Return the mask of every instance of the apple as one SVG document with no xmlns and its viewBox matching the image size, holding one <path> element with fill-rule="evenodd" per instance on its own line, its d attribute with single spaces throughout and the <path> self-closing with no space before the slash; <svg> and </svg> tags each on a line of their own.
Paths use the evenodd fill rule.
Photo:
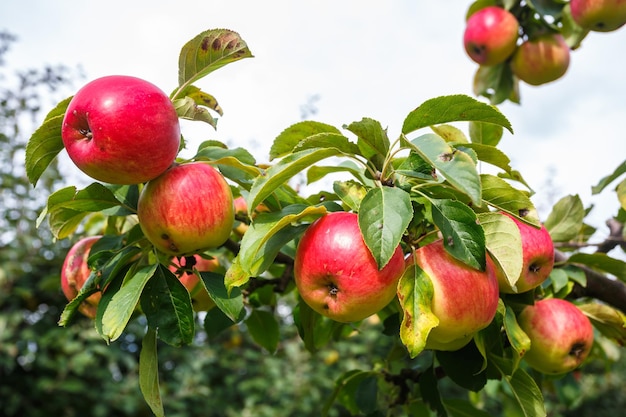
<svg viewBox="0 0 626 417">
<path fill-rule="evenodd" d="M 519 31 L 519 23 L 515 16 L 503 8 L 496 6 L 488 6 L 473 13 L 466 22 L 466 27 L 464 33 L 464 48 L 471 59 L 477 63 L 484 66 L 492 66 L 503 62 L 512 55 L 516 48 Z"/>
<path fill-rule="evenodd" d="M 554 265 L 554 245 L 551 236 L 543 224 L 540 229 L 532 226 L 505 212 L 500 213 L 512 219 L 517 226 L 520 232 L 522 244 L 522 256 L 523 262 L 522 271 L 515 285 L 516 289 L 512 287 L 504 274 L 498 270 L 498 279 L 500 292 L 509 294 L 514 293 L 522 293 L 534 289 L 543 283 L 549 277 Z"/>
<path fill-rule="evenodd" d="M 388 262 L 380 271 L 375 260 L 364 241 L 359 227 L 357 214 L 349 212 L 334 212 L 325 215 L 317 220 L 307 228 L 297 247 L 294 263 L 294 277 L 297 288 L 302 298 L 313 310 L 338 322 L 356 322 L 375 314 L 392 301 L 396 294 L 398 282 L 404 270 L 404 255 L 399 245 Z"/>
<path fill-rule="evenodd" d="M 68 301 L 73 300 L 84 285 L 91 272 L 87 262 L 91 248 L 95 242 L 99 240 L 101 236 L 90 236 L 78 240 L 70 249 L 66 255 L 61 270 L 61 285 L 62 291 Z M 101 292 L 96 292 L 83 301 L 78 308 L 78 311 L 90 318 L 95 318 L 98 304 L 101 298 Z"/>
<path fill-rule="evenodd" d="M 498 285 L 495 266 L 488 256 L 485 271 L 475 269 L 455 258 L 446 251 L 442 240 L 437 240 L 415 250 L 406 260 L 407 268 L 418 266 L 429 276 L 433 287 L 433 296 L 431 304 L 431 311 L 439 320 L 439 324 L 430 331 L 426 343 L 426 349 L 445 350 L 457 350 L 469 343 L 475 333 L 489 325 L 495 316 L 499 300 Z"/>
<path fill-rule="evenodd" d="M 117 75 L 112 75 L 96 79 L 88 83 L 79 90 L 70 101 L 63 120 L 61 132 L 63 143 L 71 160 L 86 174 L 99 181 L 116 184 L 138 184 L 153 179 L 165 171 L 174 161 L 178 152 L 180 143 L 180 128 L 177 113 L 169 97 L 155 85 L 136 77 Z"/>
<path fill-rule="evenodd" d="M 608 32 L 616 30 L 626 24 L 626 0 L 571 0 L 570 3 L 571 16 L 576 23 L 584 29 L 600 32 Z"/>
<path fill-rule="evenodd" d="M 206 162 L 197 161 L 173 166 L 160 176 L 148 182 L 142 190 L 139 197 L 137 212 L 139 223 L 147 239 L 159 250 L 172 256 L 192 255 L 207 249 L 219 247 L 229 238 L 234 222 L 233 198 L 230 187 L 220 172 Z"/>
<path fill-rule="evenodd" d="M 519 46 L 513 55 L 510 63 L 512 72 L 521 80 L 531 85 L 539 85 L 554 81 L 562 77 L 566 72 L 569 66 L 570 60 L 570 49 L 562 35 L 558 33 L 548 33 L 525 41 Z"/>
<path fill-rule="evenodd" d="M 553 298 L 536 301 L 534 305 L 526 306 L 519 315 L 518 320 L 520 326 L 530 339 L 532 345 L 523 357 L 527 364 L 534 369 L 545 374 L 563 374 L 578 368 L 587 357 L 592 347 L 594 337 L 593 328 L 591 322 L 579 308 L 569 301 Z"/>
<path fill-rule="evenodd" d="M 168 269 L 177 276 L 181 282 L 189 292 L 192 300 L 193 307 L 195 311 L 207 311 L 216 305 L 201 282 L 201 278 L 194 271 L 194 269 L 200 272 L 211 272 L 220 267 L 217 258 L 206 259 L 198 254 L 195 255 L 186 257 L 176 257 L 172 259 L 172 263 Z"/>
</svg>

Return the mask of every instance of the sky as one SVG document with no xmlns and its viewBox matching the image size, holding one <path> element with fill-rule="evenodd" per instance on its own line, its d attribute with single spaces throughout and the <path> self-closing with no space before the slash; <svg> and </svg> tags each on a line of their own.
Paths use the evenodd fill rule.
<svg viewBox="0 0 626 417">
<path fill-rule="evenodd" d="M 477 66 L 466 56 L 462 44 L 465 14 L 470 0 L 418 1 L 325 0 L 273 1 L 213 1 L 113 0 L 94 2 L 79 0 L 24 0 L 0 2 L 0 26 L 19 37 L 7 60 L 10 65 L 21 69 L 61 64 L 81 67 L 87 81 L 104 75 L 123 74 L 145 78 L 169 93 L 177 86 L 178 56 L 182 45 L 204 30 L 224 27 L 239 33 L 255 56 L 222 68 L 195 84 L 216 97 L 224 111 L 215 132 L 209 125 L 187 122 L 182 127 L 191 148 L 205 139 L 215 139 L 251 150 L 259 162 L 267 162 L 270 147 L 275 137 L 285 128 L 301 120 L 301 106 L 312 102 L 317 112 L 308 118 L 340 127 L 368 116 L 382 122 L 392 140 L 398 136 L 405 116 L 425 100 L 441 95 L 472 94 L 472 79 Z M 505 134 L 499 148 L 510 157 L 513 168 L 519 170 L 536 192 L 533 200 L 544 219 L 555 201 L 568 194 L 578 194 L 586 205 L 596 205 L 588 222 L 602 230 L 604 221 L 619 209 L 615 194 L 608 190 L 598 196 L 591 196 L 591 187 L 626 159 L 626 27 L 608 34 L 592 33 L 572 55 L 568 73 L 558 81 L 538 87 L 521 85 L 521 105 L 506 103 L 498 107 L 513 125 L 514 134 Z"/>
</svg>

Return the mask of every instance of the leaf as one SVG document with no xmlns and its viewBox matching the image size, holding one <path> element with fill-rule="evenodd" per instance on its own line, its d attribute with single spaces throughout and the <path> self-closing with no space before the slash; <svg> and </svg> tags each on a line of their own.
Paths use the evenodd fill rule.
<svg viewBox="0 0 626 417">
<path fill-rule="evenodd" d="M 337 181 L 333 183 L 333 190 L 341 200 L 345 204 L 353 211 L 358 212 L 362 201 L 367 193 L 367 189 L 361 184 L 352 180 L 347 181 Z"/>
<path fill-rule="evenodd" d="M 626 262 L 612 257 L 604 253 L 597 253 L 589 254 L 580 252 L 573 255 L 568 259 L 568 263 L 573 264 L 583 264 L 593 269 L 600 270 L 613 275 L 623 282 L 626 282 Z"/>
<path fill-rule="evenodd" d="M 494 124 L 501 126 L 513 133 L 510 123 L 506 118 L 496 107 L 486 104 L 466 95 L 452 95 L 448 96 L 443 96 L 427 100 L 414 110 L 405 118 L 402 129 L 402 134 L 407 134 L 421 128 L 449 122 L 462 121 L 476 121 Z"/>
<path fill-rule="evenodd" d="M 310 353 L 314 353 L 318 351 L 328 343 L 336 332 L 347 325 L 334 321 L 314 311 L 304 301 L 299 300 L 293 312 L 294 320 L 298 330 L 299 335 L 303 342 L 305 347 Z"/>
<path fill-rule="evenodd" d="M 413 216 L 413 211 L 409 194 L 399 188 L 383 187 L 378 187 L 369 190 L 361 202 L 358 217 L 358 223 L 365 242 L 376 262 L 379 270 L 385 267 L 397 249 L 401 239 Z"/>
<path fill-rule="evenodd" d="M 322 415 L 326 416 L 333 402 L 336 400 L 348 410 L 353 415 L 359 415 L 370 414 L 376 410 L 376 405 L 378 392 L 377 377 L 376 373 L 369 371 L 353 370 L 345 373 L 338 378 L 335 383 L 335 389 L 329 400 L 322 411 Z"/>
<path fill-rule="evenodd" d="M 469 123 L 469 132 L 470 138 L 473 144 L 482 144 L 482 145 L 494 147 L 498 145 L 503 135 L 503 127 L 495 124 L 473 121 Z"/>
<path fill-rule="evenodd" d="M 306 138 L 301 141 L 294 147 L 293 152 L 295 152 L 306 149 L 317 148 L 332 148 L 337 150 L 346 155 L 355 155 L 359 153 L 359 148 L 346 137 L 344 135 L 332 133 L 320 133 Z"/>
<path fill-rule="evenodd" d="M 598 194 L 604 190 L 608 185 L 620 176 L 626 172 L 626 160 L 620 164 L 614 171 L 614 172 L 602 178 L 596 185 L 592 187 L 592 194 L 594 195 Z"/>
<path fill-rule="evenodd" d="M 437 360 L 442 366 L 446 376 L 448 377 L 459 386 L 471 391 L 476 392 L 480 391 L 487 383 L 487 374 L 482 370 L 483 358 L 481 354 L 474 343 L 470 343 L 456 351 L 435 351 Z"/>
<path fill-rule="evenodd" d="M 364 118 L 358 122 L 354 122 L 349 125 L 343 127 L 356 135 L 358 139 L 357 144 L 362 156 L 371 161 L 378 170 L 382 170 L 390 145 L 386 130 L 381 125 L 378 121 L 368 118 Z"/>
<path fill-rule="evenodd" d="M 485 238 L 483 229 L 477 222 L 477 218 L 475 212 L 466 205 L 458 201 L 452 200 L 442 200 L 432 199 L 432 217 L 435 224 L 440 230 L 443 236 L 443 240 L 446 251 L 454 257 L 464 263 L 478 270 L 484 271 L 486 266 Z"/>
<path fill-rule="evenodd" d="M 418 382 L 421 394 L 424 401 L 429 407 L 432 410 L 436 412 L 437 417 L 448 417 L 447 413 L 443 405 L 441 396 L 438 387 L 438 381 L 433 364 L 421 374 Z"/>
<path fill-rule="evenodd" d="M 480 178 L 482 186 L 482 197 L 485 202 L 498 210 L 505 211 L 519 218 L 523 221 L 536 227 L 541 225 L 537 211 L 527 194 L 513 187 L 503 179 L 489 174 L 482 174 Z M 520 213 L 524 213 L 524 217 L 520 217 Z"/>
<path fill-rule="evenodd" d="M 229 292 L 224 284 L 224 280 L 221 275 L 211 272 L 205 272 L 203 271 L 199 273 L 202 279 L 202 281 L 209 295 L 216 305 L 229 319 L 235 323 L 240 322 L 245 316 L 245 311 L 243 299 L 243 296 L 239 288 L 234 288 Z"/>
<path fill-rule="evenodd" d="M 543 397 L 540 389 L 534 380 L 521 368 L 517 368 L 511 375 L 507 374 L 506 370 L 509 366 L 506 359 L 498 357 L 494 355 L 490 355 L 490 362 L 499 370 L 515 401 L 515 405 L 520 416 L 529 417 L 546 417 L 546 412 Z"/>
<path fill-rule="evenodd" d="M 334 126 L 319 122 L 313 121 L 303 121 L 292 125 L 281 132 L 275 139 L 270 149 L 269 157 L 271 162 L 271 160 L 290 154 L 299 143 L 305 139 L 311 137 L 324 133 L 328 133 L 342 136 L 340 131 Z"/>
<path fill-rule="evenodd" d="M 223 311 L 218 308 L 212 308 L 207 311 L 204 320 L 204 328 L 208 339 L 212 341 L 223 331 L 235 324 Z"/>
<path fill-rule="evenodd" d="M 56 105 L 46 116 L 41 126 L 32 134 L 27 143 L 25 151 L 25 164 L 27 177 L 34 187 L 43 173 L 58 154 L 64 147 L 61 135 L 62 124 L 66 110 L 72 97 L 68 97 Z"/>
<path fill-rule="evenodd" d="M 140 389 L 146 402 L 156 417 L 165 417 L 159 386 L 159 373 L 158 366 L 157 343 L 156 330 L 152 328 L 148 327 L 147 331 L 143 339 L 139 360 L 139 383 Z"/>
<path fill-rule="evenodd" d="M 362 170 L 359 169 L 354 162 L 347 160 L 349 161 L 343 161 L 334 166 L 312 166 L 307 171 L 307 185 L 320 180 L 330 174 L 345 172 L 349 173 L 361 182 L 366 183 L 371 180 L 366 179 L 363 174 Z"/>
<path fill-rule="evenodd" d="M 510 306 L 506 306 L 504 318 L 504 328 L 508 339 L 512 347 L 518 355 L 518 359 L 524 356 L 525 353 L 531 348 L 531 340 L 518 324 L 515 312 Z M 515 366 L 519 365 L 515 362 Z"/>
<path fill-rule="evenodd" d="M 205 107 L 201 107 L 192 97 L 186 96 L 185 97 L 173 100 L 173 105 L 179 118 L 195 121 L 202 121 L 207 123 L 215 129 L 217 128 L 217 121 Z"/>
<path fill-rule="evenodd" d="M 454 126 L 446 124 L 441 124 L 443 125 L 430 126 L 431 130 L 446 141 L 446 142 L 460 144 L 467 144 L 468 142 L 467 138 L 463 132 L 458 128 Z"/>
<path fill-rule="evenodd" d="M 427 338 L 431 330 L 439 324 L 439 319 L 432 313 L 431 306 L 434 290 L 430 277 L 417 265 L 413 262 L 412 266 L 407 267 L 398 284 L 398 295 L 403 315 L 400 330 L 400 337 L 402 342 L 408 350 L 410 357 L 414 358 L 424 350 Z"/>
<path fill-rule="evenodd" d="M 578 195 L 570 195 L 562 198 L 553 206 L 552 210 L 544 223 L 544 225 L 549 232 L 553 241 L 558 242 L 567 242 L 577 238 L 582 227 L 585 215 L 585 210 L 582 201 Z"/>
<path fill-rule="evenodd" d="M 185 92 L 190 85 L 214 71 L 226 65 L 244 58 L 253 57 L 245 42 L 238 33 L 225 29 L 213 29 L 202 32 L 184 45 L 181 50 L 179 57 L 179 74 L 178 78 L 179 88 L 176 92 L 172 94 L 172 99 L 180 98 L 181 93 Z"/>
<path fill-rule="evenodd" d="M 478 218 L 485 234 L 485 238 L 486 246 L 491 258 L 505 276 L 511 287 L 515 290 L 515 284 L 521 275 L 523 266 L 523 256 L 521 234 L 518 227 L 511 218 L 500 213 L 479 213 Z"/>
<path fill-rule="evenodd" d="M 163 266 L 159 266 L 154 275 L 146 285 L 142 293 L 140 301 L 142 310 L 146 316 L 148 326 L 158 330 L 160 339 L 172 346 L 180 346 L 189 344 L 193 341 L 194 329 L 194 315 L 189 293 L 182 283 L 173 273 Z"/>
<path fill-rule="evenodd" d="M 577 305 L 590 320 L 597 329 L 606 337 L 614 341 L 621 346 L 626 346 L 626 315 L 620 311 L 607 305 L 593 302 L 591 303 Z"/>
<path fill-rule="evenodd" d="M 510 158 L 499 149 L 493 146 L 474 143 L 462 144 L 463 148 L 468 148 L 473 150 L 476 154 L 479 160 L 490 164 L 503 170 L 507 173 L 512 174 L 513 170 L 510 165 Z"/>
<path fill-rule="evenodd" d="M 266 311 L 262 310 L 254 309 L 246 320 L 245 322 L 248 330 L 254 341 L 271 353 L 275 353 L 279 342 L 279 326 L 274 315 Z"/>
<path fill-rule="evenodd" d="M 454 398 L 446 398 L 442 399 L 443 405 L 446 410 L 450 416 L 455 417 L 491 417 L 491 415 L 484 411 L 477 409 L 470 401 L 462 399 Z"/>
<path fill-rule="evenodd" d="M 427 161 L 441 173 L 450 184 L 470 197 L 474 205 L 478 207 L 482 205 L 481 186 L 480 179 L 474 162 L 468 154 L 454 148 L 437 135 L 433 134 L 426 134 L 417 138 L 410 142 L 411 149 Z"/>
<path fill-rule="evenodd" d="M 493 106 L 499 104 L 507 100 L 520 104 L 519 82 L 513 75 L 510 66 L 508 62 L 492 66 L 479 66 L 474 76 L 473 91 L 476 96 L 483 96 L 489 99 L 490 102 Z"/>
</svg>

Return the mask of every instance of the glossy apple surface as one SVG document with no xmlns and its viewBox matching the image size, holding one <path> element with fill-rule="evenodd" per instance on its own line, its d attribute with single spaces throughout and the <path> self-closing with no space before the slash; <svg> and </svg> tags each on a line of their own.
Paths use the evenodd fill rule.
<svg viewBox="0 0 626 417">
<path fill-rule="evenodd" d="M 433 328 L 429 334 L 426 344 L 426 349 L 447 350 L 456 350 L 466 345 L 476 332 L 488 326 L 496 314 L 499 298 L 498 285 L 494 263 L 487 257 L 487 266 L 485 272 L 475 269 L 456 259 L 445 250 L 442 239 L 418 248 L 412 255 L 407 257 L 407 267 L 412 267 L 416 263 L 430 278 L 434 289 L 431 307 L 432 312 L 439 320 L 439 325 Z"/>
<path fill-rule="evenodd" d="M 174 256 L 192 255 L 207 249 L 219 247 L 229 238 L 234 222 L 234 210 L 231 189 L 221 173 L 206 162 L 192 162 L 173 166 L 160 176 L 146 184 L 139 197 L 137 214 L 141 228 L 148 239 L 156 248 L 165 253 Z"/>
<path fill-rule="evenodd" d="M 511 60 L 511 70 L 519 79 L 531 85 L 540 85 L 554 81 L 562 77 L 567 71 L 570 61 L 570 49 L 562 35 L 557 33 L 545 34 L 534 39 L 525 41 L 518 47 Z"/>
<path fill-rule="evenodd" d="M 397 284 L 404 270 L 404 257 L 399 245 L 385 267 L 379 270 L 375 261 L 364 241 L 358 225 L 357 213 L 335 212 L 326 215 L 315 221 L 304 233 L 298 245 L 295 257 L 294 272 L 295 283 L 302 298 L 313 310 L 338 322 L 352 322 L 359 321 L 380 311 L 395 297 Z"/>
<path fill-rule="evenodd" d="M 61 131 L 63 142 L 69 156 L 79 169 L 96 180 L 114 184 L 138 184 L 153 179 L 162 173 L 173 163 L 178 152 L 180 141 L 180 130 L 178 117 L 169 97 L 155 85 L 135 77 L 114 75 L 95 79 L 80 89 L 71 100 L 65 114 Z"/>
<path fill-rule="evenodd" d="M 503 8 L 495 6 L 488 6 L 473 13 L 467 21 L 463 39 L 466 52 L 472 60 L 481 65 L 488 66 L 492 66 L 503 62 L 512 55 L 516 48 L 519 31 L 519 24 L 515 16 Z"/>
<path fill-rule="evenodd" d="M 568 301 L 554 298 L 537 301 L 534 305 L 525 307 L 519 315 L 518 320 L 520 326 L 531 340 L 530 348 L 523 357 L 529 366 L 545 374 L 562 374 L 576 369 L 587 357 L 592 347 L 594 338 L 593 327 L 590 321 L 578 307 Z"/>
<path fill-rule="evenodd" d="M 502 214 L 512 219 L 517 226 L 520 232 L 522 244 L 522 256 L 523 262 L 522 271 L 515 285 L 515 290 L 510 284 L 506 277 L 499 272 L 498 278 L 501 293 L 522 293 L 533 289 L 539 286 L 547 279 L 553 268 L 554 264 L 554 245 L 551 236 L 543 224 L 540 229 L 531 226 L 512 216 L 507 213 L 502 212 Z"/>
<path fill-rule="evenodd" d="M 570 6 L 571 14 L 574 21 L 581 27 L 592 31 L 603 32 L 608 32 L 616 30 L 626 24 L 626 0 L 570 0 Z"/>
<path fill-rule="evenodd" d="M 61 287 L 64 294 L 68 301 L 73 300 L 84 285 L 91 272 L 88 266 L 87 261 L 91 248 L 95 242 L 99 240 L 101 236 L 91 236 L 80 239 L 72 246 L 66 255 L 61 271 Z M 101 298 L 101 292 L 96 292 L 88 297 L 78 308 L 81 313 L 90 318 L 95 318 L 98 304 Z"/>
<path fill-rule="evenodd" d="M 181 282 L 189 292 L 192 300 L 192 304 L 195 311 L 206 311 L 215 306 L 215 304 L 200 281 L 201 279 L 194 271 L 194 269 L 200 272 L 211 272 L 220 267 L 217 258 L 207 259 L 196 254 L 188 258 L 193 258 L 192 262 L 186 257 L 176 258 L 172 258 L 172 265 L 169 266 L 169 270 L 177 276 Z"/>
</svg>

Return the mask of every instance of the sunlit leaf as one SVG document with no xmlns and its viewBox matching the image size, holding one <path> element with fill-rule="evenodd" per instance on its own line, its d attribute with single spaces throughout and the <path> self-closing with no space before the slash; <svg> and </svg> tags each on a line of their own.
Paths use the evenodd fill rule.
<svg viewBox="0 0 626 417">
<path fill-rule="evenodd" d="M 503 135 L 503 127 L 495 124 L 473 121 L 469 123 L 469 132 L 472 143 L 495 147 L 500 141 Z"/>
<path fill-rule="evenodd" d="M 620 164 L 612 173 L 602 178 L 596 185 L 592 187 L 592 194 L 596 195 L 603 191 L 605 187 L 606 187 L 616 179 L 620 176 L 626 173 L 626 160 Z"/>
<path fill-rule="evenodd" d="M 523 264 L 523 258 L 521 234 L 518 227 L 512 219 L 500 213 L 482 213 L 477 216 L 485 234 L 486 246 L 491 258 L 501 270 L 508 281 L 511 288 L 516 289 L 515 285 L 522 272 Z"/>
<path fill-rule="evenodd" d="M 583 225 L 585 214 L 585 210 L 582 201 L 578 195 L 570 195 L 562 198 L 554 205 L 551 212 L 545 221 L 544 224 L 554 242 L 567 242 L 576 238 Z"/>
<path fill-rule="evenodd" d="M 358 212 L 360 207 L 361 202 L 367 194 L 367 189 L 361 184 L 355 181 L 350 180 L 348 181 L 337 181 L 333 183 L 333 190 L 342 201 L 345 204 L 353 211 Z"/>
<path fill-rule="evenodd" d="M 381 170 L 385 159 L 389 150 L 390 144 L 386 131 L 378 121 L 368 118 L 363 118 L 361 121 L 355 122 L 343 127 L 356 135 L 358 139 L 357 144 L 361 155 L 371 161 L 378 170 Z"/>
<path fill-rule="evenodd" d="M 626 315 L 620 311 L 608 305 L 595 302 L 577 305 L 590 320 L 591 320 L 593 325 L 605 336 L 622 346 L 626 346 Z"/>
<path fill-rule="evenodd" d="M 294 148 L 302 141 L 307 138 L 326 133 L 339 136 L 342 136 L 340 131 L 334 126 L 319 122 L 313 121 L 303 121 L 290 126 L 281 132 L 275 139 L 270 149 L 270 160 L 281 157 L 293 152 Z"/>
<path fill-rule="evenodd" d="M 148 405 L 156 417 L 165 417 L 162 399 L 160 394 L 159 381 L 159 374 L 157 348 L 157 344 L 156 329 L 152 328 L 148 328 L 142 342 L 141 350 L 139 360 L 139 386 L 145 400 Z"/>
<path fill-rule="evenodd" d="M 480 177 L 482 185 L 482 196 L 485 202 L 495 208 L 512 214 L 521 220 L 536 227 L 540 226 L 540 222 L 537 211 L 527 194 L 513 187 L 506 181 L 498 177 L 483 173 Z M 524 217 L 519 217 L 522 212 Z"/>
</svg>

